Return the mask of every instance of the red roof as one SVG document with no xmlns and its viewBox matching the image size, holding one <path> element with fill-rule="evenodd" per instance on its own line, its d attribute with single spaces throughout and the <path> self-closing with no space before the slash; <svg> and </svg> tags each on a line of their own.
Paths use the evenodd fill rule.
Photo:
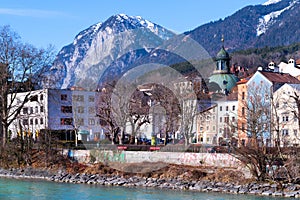
<svg viewBox="0 0 300 200">
<path fill-rule="evenodd" d="M 236 83 L 238 84 L 243 84 L 248 82 L 248 79 L 241 79 L 241 80 Z"/>
<path fill-rule="evenodd" d="M 261 71 L 261 74 L 265 76 L 268 80 L 274 83 L 285 83 L 300 84 L 300 80 L 299 80 L 293 76 L 287 73 L 281 73 L 269 72 Z"/>
</svg>

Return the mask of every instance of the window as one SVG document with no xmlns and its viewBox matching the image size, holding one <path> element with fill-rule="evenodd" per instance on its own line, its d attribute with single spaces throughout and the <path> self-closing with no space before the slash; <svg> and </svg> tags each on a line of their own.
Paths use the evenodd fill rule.
<svg viewBox="0 0 300 200">
<path fill-rule="evenodd" d="M 242 123 L 242 131 L 245 131 L 245 123 Z"/>
<path fill-rule="evenodd" d="M 283 116 L 282 119 L 283 122 L 288 122 L 289 121 L 289 117 L 287 116 Z"/>
<path fill-rule="evenodd" d="M 297 129 L 294 129 L 293 132 L 294 132 L 294 136 L 297 137 L 298 134 L 296 133 L 298 132 Z"/>
<path fill-rule="evenodd" d="M 222 110 L 222 106 L 221 105 L 219 109 L 220 109 L 221 112 Z"/>
<path fill-rule="evenodd" d="M 246 99 L 245 98 L 245 92 L 242 92 L 242 100 Z"/>
<path fill-rule="evenodd" d="M 245 146 L 246 142 L 245 139 L 242 139 L 242 146 Z"/>
<path fill-rule="evenodd" d="M 213 131 L 217 130 L 216 129 L 216 126 L 213 126 Z"/>
<path fill-rule="evenodd" d="M 232 117 L 232 122 L 235 122 L 235 117 Z"/>
<path fill-rule="evenodd" d="M 234 127 L 232 127 L 231 130 L 232 133 L 236 132 L 236 128 Z"/>
<path fill-rule="evenodd" d="M 38 113 L 38 106 L 35 106 L 35 113 Z"/>
<path fill-rule="evenodd" d="M 29 108 L 25 107 L 23 109 L 23 114 L 28 114 L 28 109 Z"/>
<path fill-rule="evenodd" d="M 84 113 L 84 107 L 83 106 L 79 106 L 77 109 L 78 111 L 76 112 L 80 113 Z"/>
<path fill-rule="evenodd" d="M 35 124 L 38 125 L 38 119 L 36 117 L 35 122 Z"/>
<path fill-rule="evenodd" d="M 209 136 L 208 138 L 207 136 L 207 142 L 211 141 L 210 140 Z"/>
<path fill-rule="evenodd" d="M 97 125 L 100 125 L 101 124 L 101 120 L 99 120 L 101 119 L 97 120 Z"/>
<path fill-rule="evenodd" d="M 67 101 L 67 94 L 61 94 L 61 100 L 63 101 Z"/>
<path fill-rule="evenodd" d="M 242 116 L 245 116 L 245 109 L 246 108 L 242 107 Z"/>
<path fill-rule="evenodd" d="M 30 121 L 30 125 L 33 125 L 33 119 L 31 117 Z"/>
<path fill-rule="evenodd" d="M 40 118 L 40 124 L 42 125 L 44 122 L 43 118 Z"/>
<path fill-rule="evenodd" d="M 74 101 L 78 101 L 83 102 L 84 100 L 84 96 L 82 95 L 73 95 L 73 99 Z"/>
<path fill-rule="evenodd" d="M 30 114 L 33 114 L 33 107 L 30 107 Z"/>
<path fill-rule="evenodd" d="M 41 94 L 40 97 L 40 101 L 43 101 L 43 94 Z"/>
<path fill-rule="evenodd" d="M 94 114 L 95 112 L 95 108 L 93 107 L 89 107 L 89 112 L 88 110 L 89 114 Z"/>
<path fill-rule="evenodd" d="M 89 102 L 94 102 L 95 98 L 94 96 L 89 96 Z"/>
<path fill-rule="evenodd" d="M 232 111 L 235 111 L 235 105 L 232 106 Z"/>
<path fill-rule="evenodd" d="M 229 109 L 228 105 L 227 107 L 226 105 L 226 111 L 230 110 Z"/>
<path fill-rule="evenodd" d="M 61 118 L 60 122 L 61 120 L 61 125 L 72 125 L 73 121 L 73 119 L 71 118 Z"/>
<path fill-rule="evenodd" d="M 89 125 L 95 125 L 95 120 L 92 118 L 90 118 L 89 121 Z"/>
<path fill-rule="evenodd" d="M 44 112 L 44 107 L 42 106 L 40 106 L 40 111 L 41 113 Z"/>
<path fill-rule="evenodd" d="M 282 129 L 282 136 L 288 136 L 289 134 L 288 129 Z"/>
<path fill-rule="evenodd" d="M 276 108 L 279 108 L 279 102 L 276 103 Z"/>
<path fill-rule="evenodd" d="M 220 123 L 222 123 L 222 117 L 220 117 Z"/>
<path fill-rule="evenodd" d="M 24 125 L 28 125 L 28 119 L 23 119 L 22 125 L 23 124 Z"/>
<path fill-rule="evenodd" d="M 64 113 L 72 113 L 72 106 L 61 106 L 61 112 Z"/>
<path fill-rule="evenodd" d="M 79 118 L 75 121 L 77 121 L 77 125 L 79 126 L 83 126 L 84 124 L 84 119 L 83 118 Z"/>
<path fill-rule="evenodd" d="M 225 118 L 224 116 L 224 121 L 225 123 L 229 123 L 229 117 L 227 115 Z"/>
<path fill-rule="evenodd" d="M 38 101 L 38 96 L 36 95 L 30 97 L 30 102 L 37 101 Z"/>
<path fill-rule="evenodd" d="M 210 127 L 208 126 L 207 125 L 206 130 L 209 131 Z"/>
</svg>

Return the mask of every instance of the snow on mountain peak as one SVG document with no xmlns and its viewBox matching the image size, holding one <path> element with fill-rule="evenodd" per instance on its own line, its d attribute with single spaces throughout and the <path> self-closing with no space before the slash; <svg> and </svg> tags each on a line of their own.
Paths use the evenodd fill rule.
<svg viewBox="0 0 300 200">
<path fill-rule="evenodd" d="M 294 0 L 290 2 L 289 6 L 286 7 L 280 10 L 272 12 L 268 14 L 263 16 L 259 19 L 259 23 L 256 30 L 257 32 L 257 36 L 259 36 L 265 33 L 268 29 L 268 27 L 269 27 L 276 22 L 276 18 L 277 18 L 284 12 L 292 8 L 298 1 L 299 0 Z M 263 4 L 264 5 L 268 5 L 280 2 L 282 0 L 270 0 Z"/>
<path fill-rule="evenodd" d="M 142 27 L 147 29 L 154 33 L 163 39 L 166 40 L 172 37 L 174 34 L 160 26 L 150 21 L 145 19 L 140 16 L 131 16 L 124 14 L 118 14 L 113 16 L 115 20 L 121 23 L 127 22 L 135 27 Z"/>
<path fill-rule="evenodd" d="M 277 3 L 283 0 L 268 0 L 268 1 L 262 4 L 263 5 L 268 5 Z"/>
</svg>

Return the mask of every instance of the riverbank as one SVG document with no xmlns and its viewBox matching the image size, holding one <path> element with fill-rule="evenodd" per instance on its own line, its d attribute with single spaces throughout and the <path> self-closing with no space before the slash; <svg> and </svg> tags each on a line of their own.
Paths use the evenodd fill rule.
<svg viewBox="0 0 300 200">
<path fill-rule="evenodd" d="M 68 172 L 68 170 L 49 170 L 33 168 L 29 168 L 19 169 L 15 168 L 9 169 L 0 169 L 0 177 L 22 179 L 35 179 L 58 182 L 64 183 L 87 184 L 91 184 L 108 186 L 139 187 L 148 188 L 146 187 L 165 189 L 186 190 L 202 192 L 215 192 L 237 194 L 247 194 L 269 196 L 276 196 L 300 198 L 300 185 L 296 184 L 263 183 L 258 183 L 253 181 L 247 182 L 226 182 L 218 181 L 218 178 L 208 176 L 204 172 L 201 175 L 200 171 L 193 171 L 192 168 L 181 166 L 176 166 L 172 165 L 165 168 L 159 173 L 134 174 L 122 173 L 123 172 L 116 173 L 114 169 L 105 168 L 106 173 L 89 173 L 91 169 L 83 171 L 80 173 Z M 95 171 L 104 165 L 91 167 Z M 228 171 L 223 175 L 228 177 Z M 229 175 L 234 176 L 231 171 Z M 180 170 L 180 176 L 178 174 Z"/>
</svg>

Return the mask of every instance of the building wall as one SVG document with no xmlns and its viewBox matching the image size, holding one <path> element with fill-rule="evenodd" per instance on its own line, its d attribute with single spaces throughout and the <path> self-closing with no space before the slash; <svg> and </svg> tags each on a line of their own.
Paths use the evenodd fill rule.
<svg viewBox="0 0 300 200">
<path fill-rule="evenodd" d="M 218 117 L 218 113 L 217 110 L 218 110 L 217 106 L 214 106 L 214 107 L 205 112 L 201 114 L 197 117 L 197 143 L 212 144 L 217 144 L 218 142 L 217 137 L 218 129 L 218 125 L 217 121 Z"/>
<path fill-rule="evenodd" d="M 20 114 L 17 117 L 11 124 L 9 127 L 10 132 L 11 130 L 12 136 L 10 137 L 16 137 L 18 133 L 20 135 L 22 131 L 24 133 L 23 134 L 30 132 L 31 135 L 32 133 L 34 138 L 35 137 L 38 131 L 45 128 L 47 125 L 46 117 L 47 115 L 47 109 L 45 105 L 47 103 L 45 103 L 47 98 L 46 94 L 44 90 L 37 90 L 30 93 L 31 100 L 29 100 L 21 110 Z M 10 98 L 15 96 L 13 95 L 16 95 L 12 103 L 13 107 L 11 108 L 11 112 L 12 112 L 16 109 L 18 109 L 24 100 L 27 94 L 28 95 L 30 94 L 27 92 L 24 92 L 20 93 L 12 94 L 8 96 L 8 99 L 9 103 L 12 99 Z"/>
<path fill-rule="evenodd" d="M 296 77 L 300 75 L 300 71 L 299 66 L 296 65 L 296 61 L 294 59 L 290 59 L 288 62 L 288 63 L 281 62 L 279 65 L 279 72 L 284 73 L 288 73 L 293 76 Z"/>
<path fill-rule="evenodd" d="M 246 120 L 246 132 L 248 137 L 254 134 L 258 134 L 257 137 L 260 137 L 260 140 L 263 140 L 266 145 L 267 142 L 269 146 L 272 142 L 271 139 L 271 131 L 272 127 L 271 120 L 271 109 L 272 111 L 271 102 L 271 98 L 273 94 L 273 88 L 274 86 L 272 82 L 268 79 L 258 70 L 249 80 L 246 84 L 247 86 L 247 94 L 245 97 L 245 101 L 238 105 L 245 105 L 245 113 L 242 117 L 242 120 Z"/>
<path fill-rule="evenodd" d="M 248 142 L 247 131 L 246 133 L 247 127 L 247 121 L 246 117 L 247 113 L 246 105 L 248 96 L 247 95 L 247 86 L 246 82 L 244 82 L 238 84 L 238 110 L 237 114 L 238 118 L 238 122 L 237 126 L 238 130 L 238 139 L 239 145 L 244 145 Z"/>
<path fill-rule="evenodd" d="M 273 116 L 274 124 L 278 123 L 279 133 L 277 137 L 277 132 L 275 129 L 273 132 L 273 137 L 275 141 L 279 135 L 280 139 L 280 142 L 281 146 L 289 146 L 297 144 L 299 144 L 300 140 L 299 139 L 299 131 L 298 120 L 299 120 L 294 114 L 294 112 L 298 112 L 296 104 L 294 100 L 291 96 L 295 95 L 295 93 L 300 96 L 300 91 L 297 89 L 288 84 L 285 84 L 279 89 L 275 92 L 274 93 L 274 97 L 275 103 L 273 111 Z"/>
<path fill-rule="evenodd" d="M 237 131 L 237 122 L 238 118 L 237 114 L 238 110 L 238 101 L 234 100 L 224 100 L 222 101 L 217 101 L 218 107 L 217 131 L 218 131 L 218 141 L 221 137 L 223 140 L 227 140 L 228 143 L 234 136 L 234 138 L 238 138 Z"/>
<path fill-rule="evenodd" d="M 39 90 L 23 93 L 18 93 L 14 105 L 20 105 L 26 95 L 35 96 L 34 100 L 27 102 L 18 117 L 18 120 L 15 120 L 9 128 L 15 137 L 19 130 L 29 130 L 34 133 L 47 129 L 57 131 L 63 131 L 67 132 L 74 131 L 76 127 L 78 132 L 83 131 L 88 132 L 88 135 L 83 135 L 79 134 L 79 140 L 84 138 L 90 140 L 100 138 L 102 131 L 99 120 L 96 116 L 95 96 L 95 92 L 84 91 L 64 90 L 47 89 L 43 90 Z M 68 139 L 75 139 L 69 137 Z"/>
</svg>

